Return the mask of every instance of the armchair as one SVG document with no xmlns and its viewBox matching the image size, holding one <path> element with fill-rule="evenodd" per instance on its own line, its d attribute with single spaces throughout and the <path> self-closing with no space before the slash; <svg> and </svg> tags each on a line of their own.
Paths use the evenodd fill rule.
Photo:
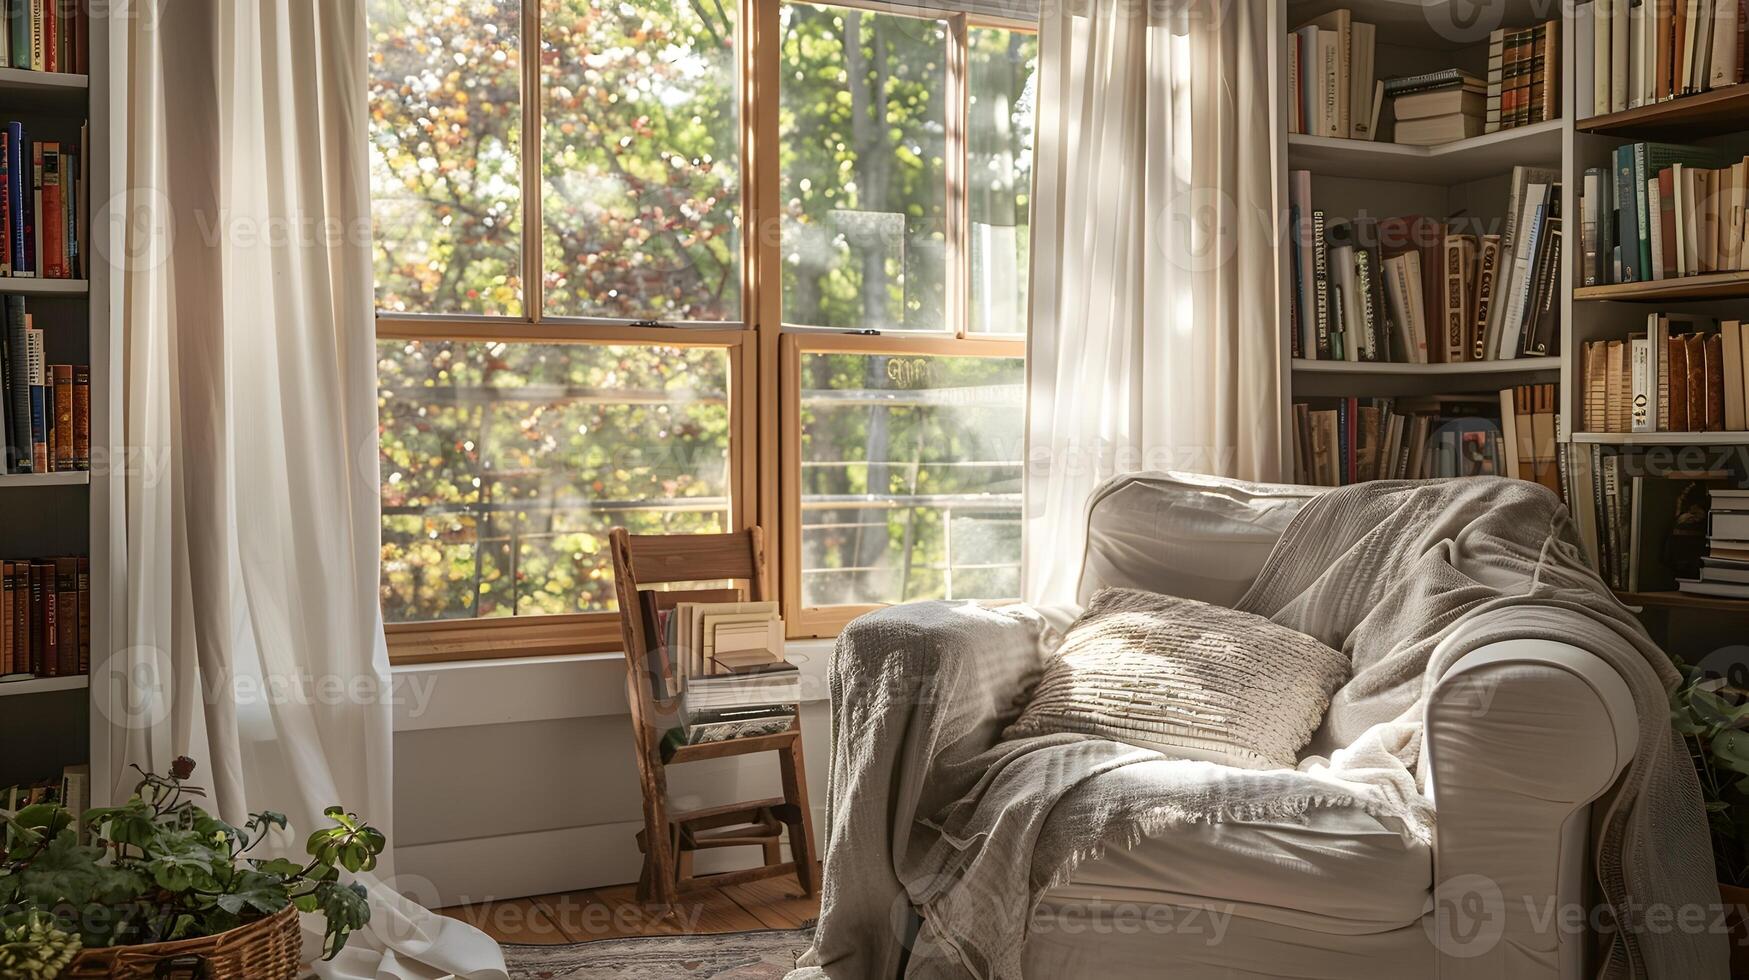
<svg viewBox="0 0 1749 980">
<path fill-rule="evenodd" d="M 1068 882 L 1046 892 L 1023 950 L 1027 977 L 1134 976 L 1253 978 L 1441 977 L 1576 978 L 1588 972 L 1587 885 L 1593 878 L 1587 838 L 1592 802 L 1609 790 L 1634 754 L 1638 720 L 1627 684 L 1598 658 L 1574 645 L 1518 639 L 1482 647 L 1452 664 L 1428 698 L 1421 768 L 1439 813 L 1434 846 L 1406 842 L 1396 829 L 1365 813 L 1339 808 L 1315 809 L 1302 820 L 1192 824 L 1083 863 Z M 1124 586 L 1230 605 L 1243 595 L 1294 514 L 1318 490 L 1157 473 L 1124 476 L 1108 482 L 1091 500 L 1079 598 L 1084 604 L 1100 587 Z M 969 759 L 993 743 L 1016 709 L 999 695 L 957 700 L 956 689 L 1017 693 L 1027 689 L 1043 661 L 1047 632 L 1026 612 L 1009 612 L 1002 627 L 1014 632 L 1005 657 L 973 665 L 953 660 L 946 642 L 932 656 L 930 710 L 977 711 L 979 744 L 913 746 L 894 780 L 938 762 Z M 889 908 L 901 889 L 896 879 L 870 891 L 868 900 Z M 852 623 L 850 631 L 875 630 L 903 607 Z M 851 830 L 854 814 L 834 814 L 832 836 Z"/>
</svg>

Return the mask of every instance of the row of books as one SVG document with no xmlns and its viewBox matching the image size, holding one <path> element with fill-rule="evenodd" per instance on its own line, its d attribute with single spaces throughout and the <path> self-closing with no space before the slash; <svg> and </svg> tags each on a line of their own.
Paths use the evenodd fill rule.
<svg viewBox="0 0 1749 980">
<path fill-rule="evenodd" d="M 1549 21 L 1515 29 L 1497 29 L 1490 33 L 1484 121 L 1481 130 L 1488 133 L 1545 122 L 1560 117 L 1560 93 L 1561 63 L 1560 47 L 1561 21 Z"/>
<path fill-rule="evenodd" d="M 1561 244 L 1560 186 L 1553 171 L 1514 166 L 1503 226 L 1497 231 L 1472 219 L 1452 218 L 1448 223 L 1423 216 L 1344 220 L 1331 218 L 1312 201 L 1310 172 L 1290 173 L 1290 229 L 1295 290 L 1290 324 L 1292 356 L 1306 359 L 1419 363 L 1493 360 L 1552 355 L 1558 348 Z"/>
<path fill-rule="evenodd" d="M 1336 9 L 1295 28 L 1287 40 L 1289 87 L 1289 128 L 1292 133 L 1366 140 L 1376 140 L 1383 90 L 1375 75 L 1376 25 L 1354 21 L 1351 9 Z"/>
<path fill-rule="evenodd" d="M 52 558 L 7 560 L 0 564 L 0 681 L 44 677 L 73 676 L 90 672 L 90 571 L 87 557 L 56 557 Z"/>
<path fill-rule="evenodd" d="M 1745 28 L 1749 23 L 1747 0 L 1592 0 L 1575 6 L 1576 118 L 1583 118 L 1637 108 L 1740 83 L 1745 80 Z"/>
<path fill-rule="evenodd" d="M 5 230 L 0 236 L 0 275 L 75 280 L 88 276 L 88 258 L 85 254 L 89 208 L 85 163 L 81 147 L 87 144 L 83 126 L 79 144 L 29 139 L 20 122 L 9 122 L 0 134 L 0 219 Z"/>
<path fill-rule="evenodd" d="M 647 590 L 640 593 L 646 625 L 654 639 L 650 661 L 652 692 L 658 701 L 678 700 L 679 724 L 664 733 L 664 743 L 670 747 L 777 733 L 788 729 L 795 719 L 800 698 L 799 670 L 783 657 L 784 628 L 775 601 L 739 602 L 735 590 L 718 590 L 720 601 L 691 601 L 666 604 L 663 593 Z"/>
<path fill-rule="evenodd" d="M 1633 333 L 1625 340 L 1588 341 L 1583 347 L 1580 368 L 1584 387 L 1583 412 L 1584 432 L 1688 432 L 1749 430 L 1749 332 L 1739 320 L 1718 321 L 1698 315 L 1649 313 L 1646 331 Z"/>
<path fill-rule="evenodd" d="M 1315 408 L 1309 403 L 1295 403 L 1294 454 L 1297 483 L 1332 487 L 1378 479 L 1416 479 L 1486 475 L 1499 475 L 1541 482 L 1559 492 L 1554 384 L 1502 389 L 1496 398 L 1465 396 L 1425 396 L 1398 398 L 1339 398 L 1333 407 Z"/>
<path fill-rule="evenodd" d="M 34 326 L 33 316 L 26 311 L 25 296 L 4 296 L 5 328 L 0 334 L 0 422 L 6 449 L 6 473 L 42 473 L 90 470 L 90 382 L 88 365 L 50 364 L 45 362 L 43 329 Z"/>
<path fill-rule="evenodd" d="M 87 10 L 88 0 L 0 0 L 0 67 L 39 71 L 83 74 L 87 72 L 89 17 Z"/>
<path fill-rule="evenodd" d="M 1725 271 L 1749 270 L 1749 220 L 1744 216 L 1749 199 L 1749 155 L 1731 164 L 1712 149 L 1657 143 L 1633 143 L 1616 148 L 1611 169 L 1588 168 L 1581 189 L 1582 276 L 1586 285 L 1655 281 Z"/>
<path fill-rule="evenodd" d="M 1697 576 L 1678 578 L 1678 590 L 1689 593 L 1734 598 L 1749 598 L 1749 490 L 1734 488 L 1715 488 L 1710 490 L 1706 529 L 1707 552 L 1700 560 Z"/>
</svg>

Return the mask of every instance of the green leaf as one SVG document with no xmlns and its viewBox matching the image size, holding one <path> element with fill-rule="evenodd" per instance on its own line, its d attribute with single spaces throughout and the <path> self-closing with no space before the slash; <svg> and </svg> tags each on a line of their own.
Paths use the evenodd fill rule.
<svg viewBox="0 0 1749 980">
<path fill-rule="evenodd" d="M 238 914 L 247 909 L 264 914 L 271 914 L 285 907 L 290 899 L 285 883 L 273 875 L 246 871 L 237 875 L 230 890 L 215 899 L 215 903 L 227 912 Z"/>
</svg>

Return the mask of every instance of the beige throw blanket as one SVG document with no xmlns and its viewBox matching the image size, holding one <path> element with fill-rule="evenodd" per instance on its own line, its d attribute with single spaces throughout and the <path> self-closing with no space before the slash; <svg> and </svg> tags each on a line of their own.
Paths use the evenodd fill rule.
<svg viewBox="0 0 1749 980">
<path fill-rule="evenodd" d="M 1544 489 L 1516 481 L 1475 480 L 1368 484 L 1320 494 L 1296 517 L 1240 606 L 1316 637 L 1352 657 L 1355 678 L 1339 693 L 1311 751 L 1331 753 L 1291 770 L 1260 772 L 1178 761 L 1102 739 L 1065 735 L 996 742 L 1037 673 L 1047 630 L 1041 617 L 1021 607 L 991 610 L 944 602 L 902 606 L 858 619 L 842 634 L 831 671 L 834 723 L 826 877 L 817 941 L 791 980 L 885 978 L 1019 978 L 1028 917 L 1043 891 L 1109 846 L 1125 846 L 1184 822 L 1287 817 L 1320 806 L 1354 807 L 1397 822 L 1407 836 L 1430 839 L 1433 816 L 1413 779 L 1427 694 L 1446 668 L 1473 649 L 1513 638 L 1545 637 L 1586 647 L 1619 671 L 1633 691 L 1641 723 L 1639 752 L 1615 792 L 1597 804 L 1596 864 L 1604 897 L 1618 908 L 1712 903 L 1711 860 L 1694 772 L 1665 718 L 1666 691 L 1676 678 L 1668 662 L 1584 564 L 1564 508 Z M 1605 968 L 1608 976 L 1685 977 L 1722 975 L 1720 936 L 1618 931 Z"/>
</svg>

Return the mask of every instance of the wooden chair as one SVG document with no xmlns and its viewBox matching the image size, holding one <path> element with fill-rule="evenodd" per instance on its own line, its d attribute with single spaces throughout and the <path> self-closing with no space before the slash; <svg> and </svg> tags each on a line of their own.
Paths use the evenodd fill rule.
<svg viewBox="0 0 1749 980">
<path fill-rule="evenodd" d="M 664 609 L 689 601 L 764 600 L 766 564 L 763 535 L 756 527 L 735 533 L 698 535 L 631 535 L 623 528 L 613 528 L 610 538 L 628 669 L 628 696 L 634 728 L 635 752 L 643 791 L 645 828 L 636 837 L 644 858 L 637 896 L 671 906 L 682 892 L 794 874 L 805 895 L 814 893 L 814 848 L 799 718 L 786 731 L 771 735 L 679 746 L 664 757 L 663 733 L 679 724 L 679 698 L 656 700 L 650 681 L 649 660 L 654 642 L 638 596 L 647 586 L 678 582 L 693 583 L 735 580 L 746 582 L 746 590 L 703 589 L 655 591 L 657 606 Z M 667 768 L 688 762 L 765 752 L 778 753 L 783 797 L 673 813 L 667 799 Z M 763 863 L 753 868 L 695 877 L 692 856 L 700 849 L 750 845 L 762 848 Z M 789 829 L 790 861 L 781 861 L 780 834 Z"/>
</svg>

